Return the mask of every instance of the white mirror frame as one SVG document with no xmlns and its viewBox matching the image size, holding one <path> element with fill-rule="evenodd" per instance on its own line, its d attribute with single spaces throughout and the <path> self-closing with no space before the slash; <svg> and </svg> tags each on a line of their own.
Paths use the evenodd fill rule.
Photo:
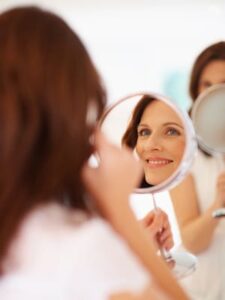
<svg viewBox="0 0 225 300">
<path fill-rule="evenodd" d="M 184 178 L 192 163 L 196 154 L 197 146 L 196 138 L 193 126 L 191 121 L 187 113 L 181 110 L 165 96 L 156 93 L 150 92 L 137 92 L 128 95 L 122 98 L 118 101 L 109 106 L 105 111 L 102 116 L 99 124 L 100 128 L 104 131 L 102 128 L 105 121 L 107 117 L 113 109 L 122 103 L 129 100 L 130 98 L 139 96 L 148 95 L 162 101 L 173 109 L 178 115 L 182 121 L 184 126 L 185 136 L 185 140 L 186 144 L 182 159 L 176 171 L 167 179 L 161 183 L 149 188 L 136 188 L 134 192 L 139 194 L 148 193 L 155 193 L 170 189 L 178 184 Z"/>
<path fill-rule="evenodd" d="M 208 88 L 198 96 L 193 105 L 191 112 L 191 116 L 193 123 L 194 128 L 196 128 L 196 120 L 198 112 L 199 107 L 204 101 L 207 96 L 209 96 L 219 89 L 224 89 L 224 96 L 225 94 L 225 84 L 217 84 Z M 204 150 L 209 153 L 213 155 L 221 154 L 225 154 L 225 151 L 221 150 L 221 151 L 217 149 L 217 150 L 211 146 L 208 145 L 198 133 L 196 129 L 195 131 L 196 133 L 196 137 L 199 144 L 202 148 Z"/>
</svg>

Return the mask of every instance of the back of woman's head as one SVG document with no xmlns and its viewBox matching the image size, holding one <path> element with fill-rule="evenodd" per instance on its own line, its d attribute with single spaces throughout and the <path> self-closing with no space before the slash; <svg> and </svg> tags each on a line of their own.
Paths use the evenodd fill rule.
<svg viewBox="0 0 225 300">
<path fill-rule="evenodd" d="M 192 100 L 195 101 L 198 96 L 199 83 L 201 75 L 204 69 L 207 65 L 213 61 L 218 60 L 225 60 L 225 41 L 222 41 L 211 45 L 201 52 L 197 58 L 193 66 L 191 74 L 189 89 Z"/>
<path fill-rule="evenodd" d="M 0 264 L 12 237 L 21 220 L 30 209 L 39 204 L 48 202 L 54 199 L 62 202 L 65 195 L 70 199 L 71 206 L 85 209 L 82 183 L 80 177 L 80 170 L 90 154 L 91 150 L 88 142 L 91 130 L 87 123 L 87 111 L 91 104 L 95 106 L 99 115 L 104 105 L 105 96 L 97 73 L 81 41 L 65 22 L 53 14 L 34 7 L 26 7 L 13 9 L 0 15 L 0 126 L 1 130 L 0 141 L 0 239 Z"/>
</svg>

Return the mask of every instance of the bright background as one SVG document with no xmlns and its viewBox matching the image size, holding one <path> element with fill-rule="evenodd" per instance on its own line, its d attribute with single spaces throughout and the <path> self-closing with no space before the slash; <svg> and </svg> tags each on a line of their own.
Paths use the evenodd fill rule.
<svg viewBox="0 0 225 300">
<path fill-rule="evenodd" d="M 108 91 L 109 102 L 113 102 L 119 98 L 133 91 L 142 90 L 156 91 L 171 96 L 183 107 L 187 107 L 187 82 L 190 69 L 194 59 L 199 52 L 211 43 L 225 39 L 225 0 L 219 0 L 38 0 L 34 1 L 22 0 L 0 0 L 0 10 L 18 4 L 36 3 L 42 6 L 50 8 L 65 18 L 79 34 L 88 48 L 103 78 Z"/>
<path fill-rule="evenodd" d="M 200 51 L 210 44 L 225 39 L 225 0 L 110 0 L 39 0 L 34 1 L 0 0 L 0 10 L 19 4 L 35 3 L 51 9 L 64 17 L 79 34 L 86 45 L 105 83 L 108 93 L 108 101 L 111 103 L 132 92 L 139 91 L 152 91 L 164 94 L 171 97 L 180 106 L 185 109 L 190 105 L 187 88 L 190 69 L 194 60 Z M 170 200 L 166 199 L 162 205 L 172 217 L 172 225 L 176 228 Z M 176 241 L 180 240 L 175 228 Z"/>
</svg>

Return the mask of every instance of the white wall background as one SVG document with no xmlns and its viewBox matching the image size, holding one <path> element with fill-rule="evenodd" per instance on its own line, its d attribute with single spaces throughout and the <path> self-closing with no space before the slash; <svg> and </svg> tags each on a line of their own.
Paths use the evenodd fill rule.
<svg viewBox="0 0 225 300">
<path fill-rule="evenodd" d="M 179 70 L 187 75 L 196 55 L 205 47 L 211 43 L 225 38 L 225 0 L 113 0 L 38 0 L 34 1 L 26 0 L 0 0 L 0 10 L 16 4 L 35 3 L 52 9 L 64 17 L 79 34 L 87 46 L 106 84 L 109 102 L 114 101 L 128 93 L 139 90 L 150 90 L 163 93 L 163 83 L 165 76 L 168 72 Z"/>
<path fill-rule="evenodd" d="M 70 0 L 39 0 L 34 1 L 0 0 L 0 10 L 16 5 L 34 3 L 50 8 L 65 18 L 81 37 L 85 43 L 103 78 L 108 91 L 108 101 L 112 102 L 129 93 L 142 90 L 147 90 L 164 93 L 164 80 L 168 73 L 179 72 L 187 77 L 194 59 L 199 52 L 211 43 L 221 40 L 225 40 L 225 0 L 179 0 L 175 1 L 167 0 Z M 166 199 L 165 208 L 172 215 L 171 205 Z M 187 95 L 186 84 L 183 88 L 183 96 Z"/>
</svg>

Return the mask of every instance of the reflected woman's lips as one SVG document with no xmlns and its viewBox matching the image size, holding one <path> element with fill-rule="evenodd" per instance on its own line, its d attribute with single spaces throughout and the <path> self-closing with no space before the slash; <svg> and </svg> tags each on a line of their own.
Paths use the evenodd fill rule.
<svg viewBox="0 0 225 300">
<path fill-rule="evenodd" d="M 146 160 L 148 167 L 153 168 L 158 168 L 163 167 L 173 162 L 173 160 L 159 157 L 155 157 L 147 159 Z"/>
</svg>

